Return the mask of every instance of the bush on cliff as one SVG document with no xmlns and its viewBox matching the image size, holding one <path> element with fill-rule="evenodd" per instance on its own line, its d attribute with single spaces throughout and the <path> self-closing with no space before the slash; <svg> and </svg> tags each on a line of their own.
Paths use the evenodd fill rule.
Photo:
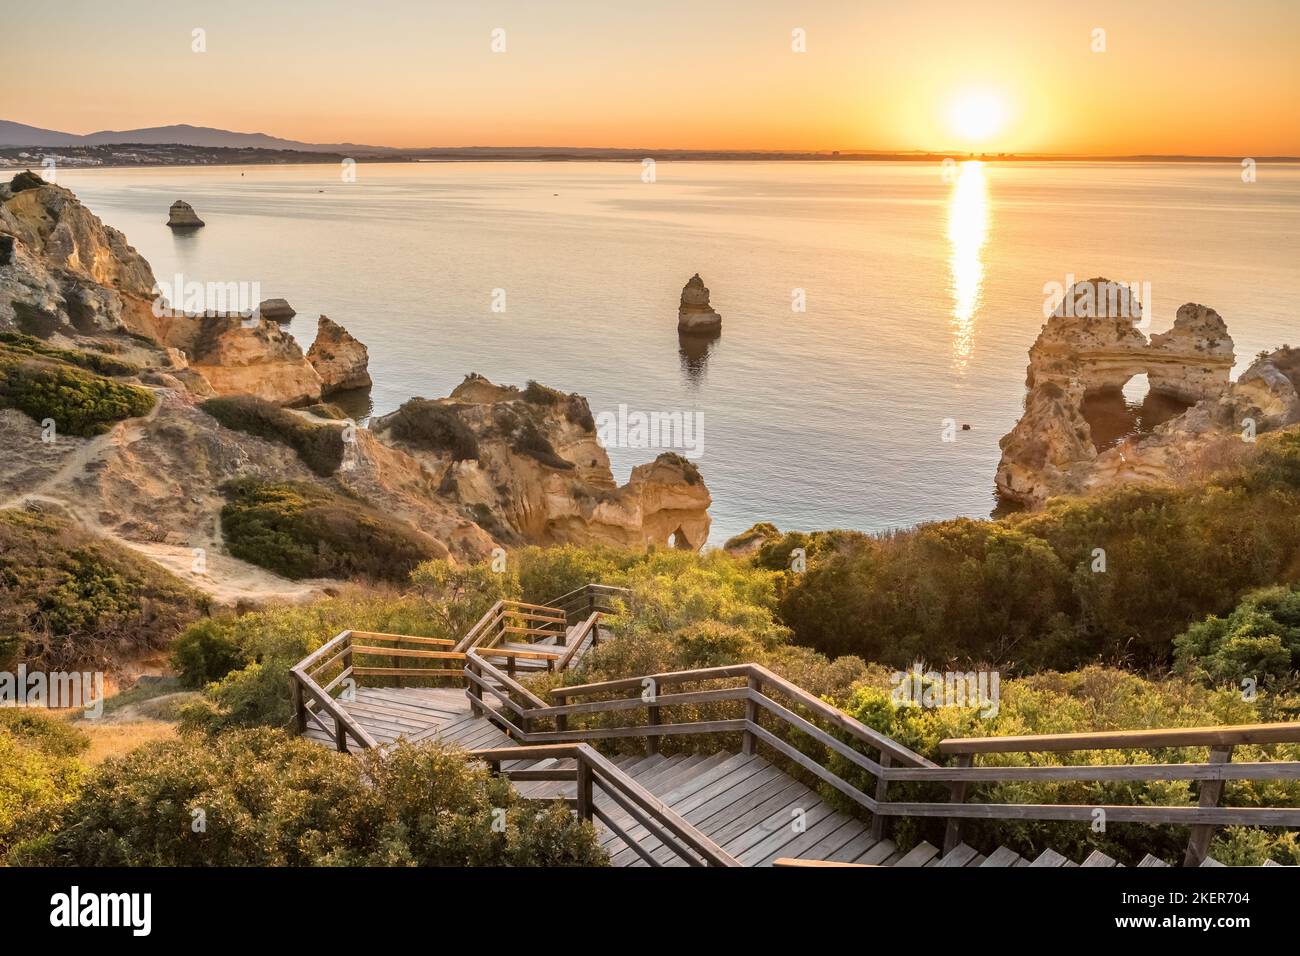
<svg viewBox="0 0 1300 956">
<path fill-rule="evenodd" d="M 950 737 L 1001 736 L 1252 723 L 1282 720 L 1296 701 L 1264 695 L 1249 703 L 1234 689 L 1214 690 L 1176 679 L 1153 681 L 1116 669 L 1092 666 L 1068 673 L 1049 672 L 1002 681 L 996 714 L 981 713 L 979 708 L 895 706 L 887 676 L 879 674 L 855 688 L 842 705 L 847 714 L 941 764 L 951 762 L 938 749 L 939 740 Z M 1031 858 L 1048 846 L 1079 862 L 1096 848 L 1131 866 L 1149 852 L 1168 861 L 1180 861 L 1188 838 L 1186 827 L 1110 823 L 1099 833 L 1086 824 L 1039 821 L 969 821 L 964 826 L 965 841 L 986 851 L 1003 844 Z M 1110 781 L 1057 783 L 1022 782 L 973 784 L 967 800 L 986 803 L 1047 803 L 1081 805 L 1195 805 L 1195 788 L 1187 781 Z M 1204 748 L 1151 751 L 1090 751 L 1061 754 L 1001 754 L 994 763 L 1009 766 L 1132 764 L 1203 761 Z M 1267 858 L 1294 863 L 1295 836 L 1280 830 L 1239 830 L 1218 832 L 1214 852 L 1260 864 Z M 1240 781 L 1227 783 L 1221 801 L 1227 807 L 1300 807 L 1300 781 Z M 901 847 L 924 839 L 941 846 L 945 822 L 912 816 L 893 821 L 894 835 Z M 1239 746 L 1233 761 L 1300 760 L 1300 745 Z M 950 798 L 945 786 L 899 783 L 890 786 L 891 800 L 944 802 Z M 869 787 L 872 779 L 844 760 L 834 768 L 843 777 Z"/>
<path fill-rule="evenodd" d="M 23 349 L 0 346 L 0 407 L 14 407 L 38 422 L 53 420 L 57 432 L 82 437 L 91 437 L 108 431 L 113 423 L 129 418 L 146 415 L 154 408 L 154 394 L 147 389 L 113 380 L 70 364 L 36 355 Z"/>
<path fill-rule="evenodd" d="M 121 376 L 137 374 L 141 369 L 131 363 L 98 352 L 64 349 L 52 346 L 36 337 L 17 332 L 0 332 L 0 342 L 6 352 L 15 355 L 28 355 L 49 358 L 75 365 L 92 372 L 107 376 Z"/>
<path fill-rule="evenodd" d="M 1274 587 L 1249 593 L 1230 614 L 1223 618 L 1212 615 L 1193 625 L 1174 639 L 1175 659 L 1181 671 L 1189 676 L 1215 683 L 1228 683 L 1239 687 L 1246 681 L 1273 685 L 1293 679 L 1300 668 L 1300 589 Z"/>
<path fill-rule="evenodd" d="M 294 450 L 302 461 L 318 475 L 327 478 L 336 472 L 345 455 L 343 429 L 336 426 L 314 424 L 297 414 L 265 400 L 249 395 L 212 398 L 199 406 L 226 427 L 285 445 Z"/>
<path fill-rule="evenodd" d="M 230 554 L 291 578 L 315 577 L 362 578 L 403 582 L 418 563 L 446 552 L 434 539 L 360 501 L 310 484 L 295 482 L 268 482 L 250 478 L 233 481 L 221 486 L 228 503 L 221 508 L 222 528 Z"/>
<path fill-rule="evenodd" d="M 455 407 L 422 398 L 412 398 L 403 404 L 389 421 L 389 429 L 396 438 L 422 449 L 438 453 L 449 454 L 453 460 L 478 460 L 479 446 L 475 434 L 460 418 Z"/>
<path fill-rule="evenodd" d="M 0 864 L 13 846 L 27 840 L 39 840 L 49 833 L 63 808 L 75 798 L 82 778 L 82 768 L 76 758 L 88 747 L 88 740 L 67 723 L 35 709 L 0 707 Z"/>
<path fill-rule="evenodd" d="M 901 666 L 919 656 L 932 663 L 954 659 L 1010 663 L 1027 668 L 1068 668 L 1090 660 L 1130 660 L 1140 664 L 1165 664 L 1171 659 L 1173 637 L 1208 614 L 1226 614 L 1243 594 L 1257 587 L 1300 580 L 1300 430 L 1262 438 L 1258 455 L 1244 466 L 1205 483 L 1183 486 L 1127 486 L 1093 497 L 1054 501 L 1040 511 L 991 522 L 957 518 L 882 537 L 850 536 L 810 561 L 807 573 L 785 575 L 781 614 L 801 641 L 830 653 L 851 653 Z M 773 560 L 785 561 L 785 542 L 770 546 Z"/>
<path fill-rule="evenodd" d="M 61 518 L 11 509 L 0 511 L 0 669 L 16 659 L 51 668 L 97 665 L 162 647 L 199 612 L 207 601 L 176 578 L 126 548 L 97 537 Z"/>
<path fill-rule="evenodd" d="M 591 824 L 579 822 L 560 802 L 542 809 L 522 801 L 505 780 L 491 777 L 483 765 L 467 762 L 459 752 L 432 744 L 399 747 L 388 753 L 352 757 L 273 730 L 232 731 L 214 738 L 189 738 L 148 745 L 104 764 L 63 811 L 53 834 L 17 849 L 19 862 L 80 866 L 292 866 L 311 865 L 532 866 L 597 865 L 606 861 Z M 200 812 L 205 826 L 192 825 Z"/>
</svg>

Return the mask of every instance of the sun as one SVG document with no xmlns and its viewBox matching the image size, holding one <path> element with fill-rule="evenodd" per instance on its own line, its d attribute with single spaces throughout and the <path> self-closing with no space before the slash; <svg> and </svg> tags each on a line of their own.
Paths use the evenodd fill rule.
<svg viewBox="0 0 1300 956">
<path fill-rule="evenodd" d="M 969 143 L 982 144 L 1002 131 L 1006 123 L 1008 112 L 1004 98 L 994 92 L 983 90 L 969 90 L 961 93 L 951 103 L 948 117 L 951 130 Z"/>
</svg>

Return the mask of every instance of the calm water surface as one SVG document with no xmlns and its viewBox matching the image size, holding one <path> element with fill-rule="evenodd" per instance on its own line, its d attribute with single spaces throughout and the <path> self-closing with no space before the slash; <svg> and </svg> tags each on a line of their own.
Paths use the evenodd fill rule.
<svg viewBox="0 0 1300 956">
<path fill-rule="evenodd" d="M 444 396 L 471 370 L 506 384 L 533 380 L 588 396 L 593 411 L 702 412 L 703 446 L 697 461 L 714 496 L 714 544 L 762 519 L 784 528 L 881 530 L 956 515 L 985 516 L 991 511 L 998 440 L 1020 415 L 1027 350 L 1043 323 L 1044 284 L 1097 275 L 1150 286 L 1151 331 L 1167 329 L 1179 304 L 1196 300 L 1220 311 L 1236 341 L 1239 372 L 1259 350 L 1300 341 L 1295 305 L 1300 287 L 1300 166 L 1261 166 L 1256 183 L 1242 183 L 1237 166 L 1172 164 L 968 164 L 947 171 L 921 164 L 659 163 L 655 183 L 643 183 L 640 163 L 448 163 L 361 165 L 355 183 L 343 183 L 337 166 L 195 168 L 64 171 L 59 179 L 146 256 L 159 279 L 259 282 L 263 296 L 285 296 L 300 314 L 289 327 L 306 348 L 321 312 L 343 323 L 370 348 L 374 412 L 389 412 L 411 395 Z M 683 347 L 675 328 L 681 285 L 698 270 L 710 288 L 725 330 L 708 348 Z M 174 235 L 163 223 L 176 198 L 191 202 L 208 227 L 188 236 Z M 610 448 L 619 481 L 653 450 Z M 971 427 L 943 442 L 946 419 Z M 497 289 L 505 291 L 505 312 L 491 310 Z M 1127 394 L 1140 402 L 1142 384 L 1134 381 Z M 800 289 L 807 311 L 793 310 Z"/>
</svg>

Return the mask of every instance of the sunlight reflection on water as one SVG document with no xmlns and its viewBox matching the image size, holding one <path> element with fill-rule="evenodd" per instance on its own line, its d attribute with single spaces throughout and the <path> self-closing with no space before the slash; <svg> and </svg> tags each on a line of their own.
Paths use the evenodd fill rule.
<svg viewBox="0 0 1300 956">
<path fill-rule="evenodd" d="M 982 252 L 988 236 L 989 208 L 987 184 L 982 163 L 977 160 L 962 163 L 949 200 L 947 232 L 950 249 L 951 290 L 953 298 L 952 320 L 952 362 L 954 370 L 965 371 L 974 346 L 977 311 L 980 305 L 984 271 Z"/>
</svg>

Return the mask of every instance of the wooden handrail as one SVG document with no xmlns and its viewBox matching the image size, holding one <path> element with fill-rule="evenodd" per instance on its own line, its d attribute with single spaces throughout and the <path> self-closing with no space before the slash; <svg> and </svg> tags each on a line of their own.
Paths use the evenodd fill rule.
<svg viewBox="0 0 1300 956">
<path fill-rule="evenodd" d="M 574 759 L 576 765 L 570 777 L 577 784 L 576 805 L 580 818 L 588 821 L 598 818 L 653 867 L 661 865 L 623 826 L 595 804 L 590 791 L 594 783 L 633 819 L 660 840 L 663 845 L 690 865 L 737 867 L 741 863 L 587 743 L 540 746 L 508 747 L 471 751 L 469 756 L 487 762 L 495 773 L 510 778 L 513 771 L 502 768 L 502 762 L 511 760 Z M 557 779 L 563 771 L 548 771 L 548 779 Z M 524 780 L 526 771 L 515 771 Z"/>
<path fill-rule="evenodd" d="M 1300 722 L 1281 722 L 1265 724 L 1061 734 L 975 738 L 952 738 L 941 741 L 939 745 L 941 752 L 954 754 L 1059 752 L 1088 750 L 1169 748 L 1173 747 L 1230 746 L 1250 744 L 1300 743 Z"/>
</svg>

